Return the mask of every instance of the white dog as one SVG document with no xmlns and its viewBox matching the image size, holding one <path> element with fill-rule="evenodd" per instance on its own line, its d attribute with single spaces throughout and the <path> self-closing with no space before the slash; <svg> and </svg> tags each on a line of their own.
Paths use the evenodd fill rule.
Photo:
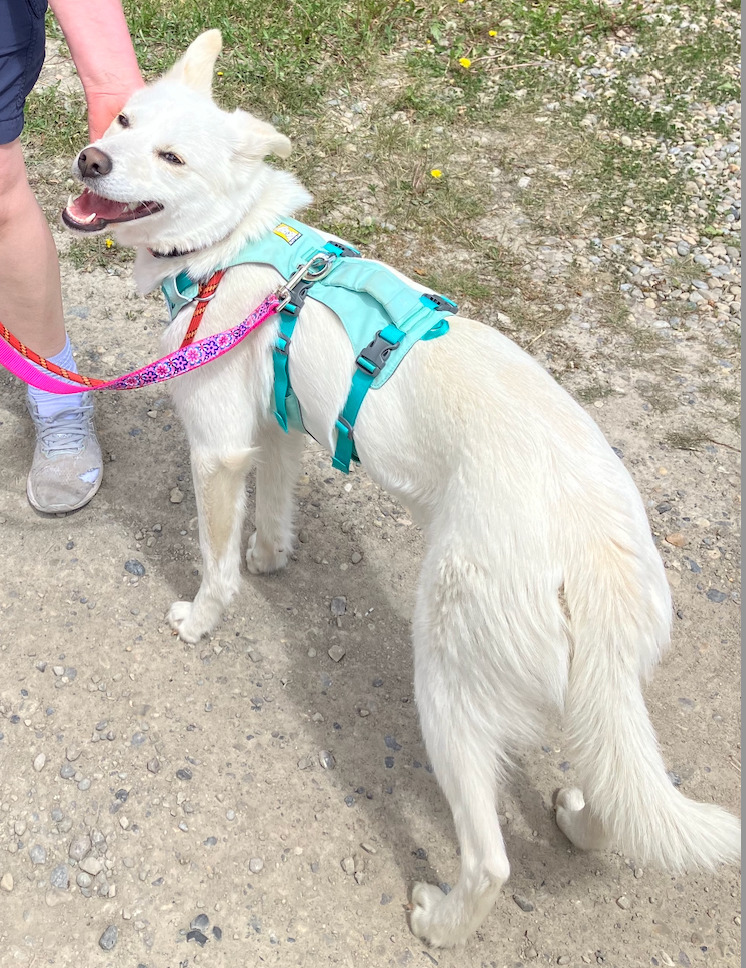
<svg viewBox="0 0 746 968">
<path fill-rule="evenodd" d="M 667 581 L 636 487 L 594 423 L 534 360 L 494 329 L 455 315 L 445 337 L 417 342 L 385 385 L 368 393 L 354 430 L 357 453 L 370 477 L 402 502 L 421 526 L 427 542 L 414 619 L 415 690 L 427 751 L 452 811 L 461 849 L 461 878 L 449 894 L 421 882 L 412 891 L 411 928 L 417 936 L 438 947 L 461 943 L 481 924 L 510 872 L 496 809 L 497 790 L 512 752 L 537 737 L 543 709 L 563 710 L 582 789 L 560 790 L 556 804 L 558 825 L 580 849 L 613 845 L 645 863 L 673 871 L 739 860 L 740 822 L 718 807 L 688 800 L 671 785 L 643 702 L 640 681 L 650 673 L 669 640 L 671 604 Z M 291 143 L 273 127 L 241 111 L 226 114 L 211 99 L 211 77 L 222 42 L 218 30 L 198 37 L 168 74 L 133 97 L 102 138 L 79 155 L 75 170 L 87 188 L 62 216 L 73 230 L 114 232 L 121 243 L 138 247 L 135 275 L 142 292 L 185 270 L 196 280 L 205 280 L 249 239 L 259 238 L 309 202 L 309 195 L 291 174 L 267 166 L 266 155 L 288 156 Z M 231 353 L 171 384 L 174 401 L 189 436 L 205 575 L 194 602 L 174 602 L 168 618 L 183 640 L 192 643 L 213 630 L 238 586 L 247 469 L 257 463 L 256 526 L 245 560 L 253 575 L 285 567 L 292 545 L 293 484 L 304 438 L 283 432 L 271 411 L 276 315 Z M 310 297 L 302 311 L 289 352 L 292 382 L 308 431 L 332 453 L 355 366 L 355 354 L 335 312 Z M 198 338 L 235 326 L 283 280 L 267 265 L 245 264 L 229 269 L 201 323 Z M 162 339 L 165 352 L 178 348 L 194 307 L 180 311 Z"/>
</svg>

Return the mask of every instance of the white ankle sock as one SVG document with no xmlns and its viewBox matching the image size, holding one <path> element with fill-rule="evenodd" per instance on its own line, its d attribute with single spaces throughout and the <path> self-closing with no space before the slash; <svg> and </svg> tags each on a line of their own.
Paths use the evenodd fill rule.
<svg viewBox="0 0 746 968">
<path fill-rule="evenodd" d="M 61 411 L 73 408 L 80 408 L 85 402 L 85 391 L 78 394 L 56 394 L 28 386 L 28 397 L 37 406 L 40 416 L 44 419 L 48 419 Z M 69 337 L 67 337 L 64 349 L 54 356 L 46 358 L 51 362 L 62 368 L 77 373 L 77 367 L 73 356 Z M 46 372 L 42 368 L 37 366 L 42 372 Z"/>
</svg>

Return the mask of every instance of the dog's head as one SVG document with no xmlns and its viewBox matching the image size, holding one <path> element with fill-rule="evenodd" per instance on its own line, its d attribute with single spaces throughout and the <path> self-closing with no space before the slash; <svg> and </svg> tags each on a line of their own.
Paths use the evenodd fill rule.
<svg viewBox="0 0 746 968">
<path fill-rule="evenodd" d="M 223 44 L 219 30 L 211 30 L 198 37 L 171 70 L 156 82 L 135 93 L 101 139 L 81 151 L 72 168 L 85 187 L 82 194 L 70 202 L 62 214 L 64 225 L 74 232 L 91 234 L 111 231 L 123 245 L 144 245 L 161 250 L 207 246 L 222 238 L 239 223 L 256 199 L 264 157 L 273 153 L 285 159 L 290 153 L 290 141 L 272 126 L 243 111 L 225 112 L 214 103 L 211 94 L 213 67 Z"/>
</svg>

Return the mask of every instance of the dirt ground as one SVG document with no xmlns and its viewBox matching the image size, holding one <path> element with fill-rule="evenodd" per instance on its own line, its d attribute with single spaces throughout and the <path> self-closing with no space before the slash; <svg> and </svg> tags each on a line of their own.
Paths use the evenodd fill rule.
<svg viewBox="0 0 746 968">
<path fill-rule="evenodd" d="M 68 517 L 39 516 L 27 503 L 24 484 L 34 446 L 20 386 L 4 373 L 0 377 L 0 527 L 5 572 L 0 594 L 0 960 L 1 968 L 249 966 L 443 966 L 447 968 L 510 968 L 525 964 L 636 966 L 739 965 L 740 875 L 735 869 L 677 877 L 646 869 L 618 853 L 583 854 L 571 848 L 553 822 L 552 793 L 574 781 L 559 722 L 548 724 L 543 744 L 527 751 L 499 805 L 512 876 L 492 915 L 463 950 L 429 951 L 409 933 L 405 907 L 414 880 L 454 883 L 459 869 L 453 824 L 422 747 L 413 697 L 409 629 L 422 537 L 404 512 L 360 471 L 339 475 L 314 443 L 307 447 L 298 494 L 299 549 L 285 572 L 271 577 L 246 577 L 239 595 L 212 638 L 192 648 L 173 636 L 164 619 L 170 603 L 195 594 L 201 569 L 187 443 L 164 389 L 99 395 L 97 424 L 106 462 L 103 487 L 90 506 Z M 740 510 L 738 439 L 730 425 L 713 417 L 707 400 L 689 386 L 704 365 L 721 381 L 735 381 L 735 369 L 715 356 L 705 327 L 666 335 L 665 349 L 679 377 L 650 376 L 677 385 L 673 408 L 651 408 L 649 388 L 620 356 L 594 356 L 599 302 L 585 298 L 553 332 L 571 356 L 614 389 L 587 405 L 639 485 L 670 578 L 676 610 L 673 645 L 645 695 L 673 779 L 687 795 L 739 811 L 739 570 Z M 137 297 L 129 269 L 81 271 L 63 262 L 63 287 L 68 327 L 82 373 L 119 374 L 155 357 L 165 312 L 159 297 Z M 540 239 L 525 257 L 525 272 L 545 273 L 555 261 L 571 274 L 551 239 Z M 690 450 L 673 447 L 669 435 L 701 416 L 713 435 Z M 551 369 L 558 361 L 542 339 L 528 348 Z M 639 326 L 653 326 L 652 314 L 634 308 Z M 582 387 L 564 365 L 564 383 L 571 390 Z"/>
</svg>

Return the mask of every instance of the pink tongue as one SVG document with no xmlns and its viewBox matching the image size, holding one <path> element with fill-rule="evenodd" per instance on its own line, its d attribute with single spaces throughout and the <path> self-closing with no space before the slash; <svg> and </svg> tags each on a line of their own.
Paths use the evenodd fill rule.
<svg viewBox="0 0 746 968">
<path fill-rule="evenodd" d="M 86 189 L 79 197 L 71 202 L 68 209 L 74 217 L 82 220 L 93 213 L 102 218 L 110 220 L 121 215 L 127 207 L 126 203 L 117 202 L 100 197 Z"/>
</svg>

